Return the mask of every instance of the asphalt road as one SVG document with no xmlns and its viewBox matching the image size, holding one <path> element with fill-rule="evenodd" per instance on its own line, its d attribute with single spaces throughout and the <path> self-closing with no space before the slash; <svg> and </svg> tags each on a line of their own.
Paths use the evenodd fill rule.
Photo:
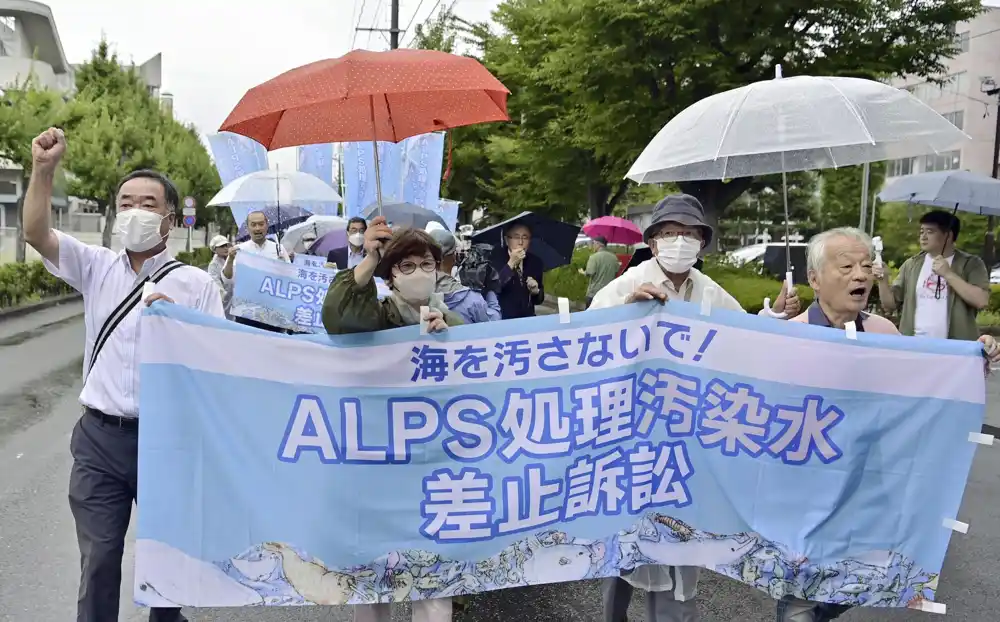
<svg viewBox="0 0 1000 622">
<path fill-rule="evenodd" d="M 80 412 L 76 400 L 79 389 L 83 332 L 79 302 L 0 323 L 0 622 L 45 622 L 74 619 L 79 561 L 73 526 L 66 499 L 70 459 L 68 451 L 69 433 Z M 972 525 L 968 535 L 955 534 L 946 563 L 938 599 L 949 607 L 945 618 L 957 622 L 985 622 L 997 619 L 1000 606 L 997 568 L 1000 552 L 1000 445 L 979 449 L 960 518 Z M 600 587 L 592 581 L 497 592 L 476 597 L 460 622 L 558 622 L 601 621 Z M 705 622 L 771 622 L 775 603 L 763 594 L 708 572 L 701 585 L 700 609 Z M 262 610 L 200 610 L 187 612 L 192 621 L 335 622 L 352 620 L 348 609 L 310 607 Z M 846 622 L 912 622 L 942 619 L 919 611 L 851 611 L 840 619 Z M 127 550 L 121 619 L 136 622 L 146 619 L 145 613 L 131 603 L 132 556 Z M 1000 422 L 1000 381 L 999 377 L 990 383 L 991 405 L 988 420 L 995 425 Z M 630 620 L 644 622 L 642 597 L 635 598 Z M 393 621 L 409 621 L 405 607 L 397 610 Z"/>
</svg>

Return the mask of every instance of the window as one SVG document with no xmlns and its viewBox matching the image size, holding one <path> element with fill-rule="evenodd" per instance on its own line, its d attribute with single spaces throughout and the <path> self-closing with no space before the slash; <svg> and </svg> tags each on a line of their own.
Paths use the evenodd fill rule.
<svg viewBox="0 0 1000 622">
<path fill-rule="evenodd" d="M 956 170 L 960 168 L 961 160 L 961 150 L 957 150 L 934 155 L 925 155 L 924 172 L 932 172 L 939 171 Z"/>
<path fill-rule="evenodd" d="M 958 54 L 969 52 L 969 47 L 970 35 L 969 31 L 967 31 L 956 34 L 955 44 L 958 48 Z"/>
<path fill-rule="evenodd" d="M 964 121 L 964 111 L 957 111 L 949 113 L 942 115 L 942 116 L 956 127 L 961 130 L 963 129 Z"/>
<path fill-rule="evenodd" d="M 891 160 L 887 163 L 886 172 L 886 177 L 898 177 L 912 174 L 914 170 L 916 158 L 905 158 L 903 159 Z"/>
<path fill-rule="evenodd" d="M 965 71 L 947 76 L 945 84 L 942 85 L 941 90 L 951 93 L 964 93 L 967 87 Z"/>
<path fill-rule="evenodd" d="M 0 181 L 0 195 L 18 195 L 17 186 L 14 182 L 6 181 Z"/>
</svg>

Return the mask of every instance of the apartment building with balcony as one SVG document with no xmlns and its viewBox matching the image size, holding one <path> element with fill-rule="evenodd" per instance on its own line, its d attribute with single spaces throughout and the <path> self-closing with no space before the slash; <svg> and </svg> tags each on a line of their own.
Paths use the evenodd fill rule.
<svg viewBox="0 0 1000 622">
<path fill-rule="evenodd" d="M 993 150 L 998 110 L 997 98 L 988 96 L 983 92 L 985 80 L 992 79 L 1000 84 L 1000 8 L 989 8 L 972 20 L 956 25 L 956 37 L 959 53 L 948 61 L 943 84 L 937 85 L 917 78 L 894 80 L 891 85 L 907 90 L 938 112 L 971 137 L 971 141 L 949 152 L 889 161 L 887 165 L 887 179 L 924 172 L 961 169 L 991 175 L 993 166 Z"/>
</svg>

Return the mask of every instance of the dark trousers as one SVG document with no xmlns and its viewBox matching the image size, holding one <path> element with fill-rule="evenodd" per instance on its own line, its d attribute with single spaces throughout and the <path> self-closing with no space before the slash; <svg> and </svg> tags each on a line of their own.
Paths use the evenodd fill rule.
<svg viewBox="0 0 1000 622">
<path fill-rule="evenodd" d="M 75 521 L 81 557 L 81 578 L 78 602 L 77 622 L 113 622 L 118 620 L 122 574 L 121 568 L 126 536 L 133 504 L 136 499 L 138 435 L 137 427 L 123 426 L 109 418 L 102 419 L 99 413 L 87 410 L 73 429 L 70 447 L 73 460 L 69 488 L 69 502 Z M 150 622 L 187 622 L 179 609 L 160 609 L 152 608 L 149 617 Z"/>
<path fill-rule="evenodd" d="M 682 601 L 675 600 L 672 592 L 646 592 L 646 608 L 645 621 L 650 622 L 699 622 L 697 605 L 694 600 Z M 610 577 L 602 580 L 602 590 L 604 613 L 603 622 L 628 622 L 627 613 L 635 587 L 619 577 Z"/>
</svg>

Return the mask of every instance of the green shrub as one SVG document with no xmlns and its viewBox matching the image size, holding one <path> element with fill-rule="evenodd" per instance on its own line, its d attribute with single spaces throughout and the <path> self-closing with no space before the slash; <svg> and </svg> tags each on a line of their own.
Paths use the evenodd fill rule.
<svg viewBox="0 0 1000 622">
<path fill-rule="evenodd" d="M 988 310 L 996 312 L 1000 312 L 1000 285 L 990 285 L 991 292 L 989 300 Z"/>
<path fill-rule="evenodd" d="M 74 291 L 62 281 L 52 276 L 45 268 L 41 261 L 34 261 L 25 263 L 8 263 L 0 265 L 0 308 L 14 307 L 46 298 L 68 294 Z"/>
<path fill-rule="evenodd" d="M 185 264 L 205 269 L 211 261 L 214 253 L 207 247 L 199 247 L 190 252 L 183 251 L 177 254 L 176 259 Z"/>
<path fill-rule="evenodd" d="M 1000 327 L 1000 312 L 992 310 L 982 310 L 977 315 L 977 324 L 982 327 Z"/>
<path fill-rule="evenodd" d="M 583 303 L 586 298 L 586 293 L 589 282 L 589 278 L 579 273 L 579 269 L 584 269 L 592 252 L 591 248 L 579 248 L 574 253 L 572 263 L 544 273 L 543 283 L 546 294 L 556 297 L 566 297 L 571 301 Z"/>
</svg>

